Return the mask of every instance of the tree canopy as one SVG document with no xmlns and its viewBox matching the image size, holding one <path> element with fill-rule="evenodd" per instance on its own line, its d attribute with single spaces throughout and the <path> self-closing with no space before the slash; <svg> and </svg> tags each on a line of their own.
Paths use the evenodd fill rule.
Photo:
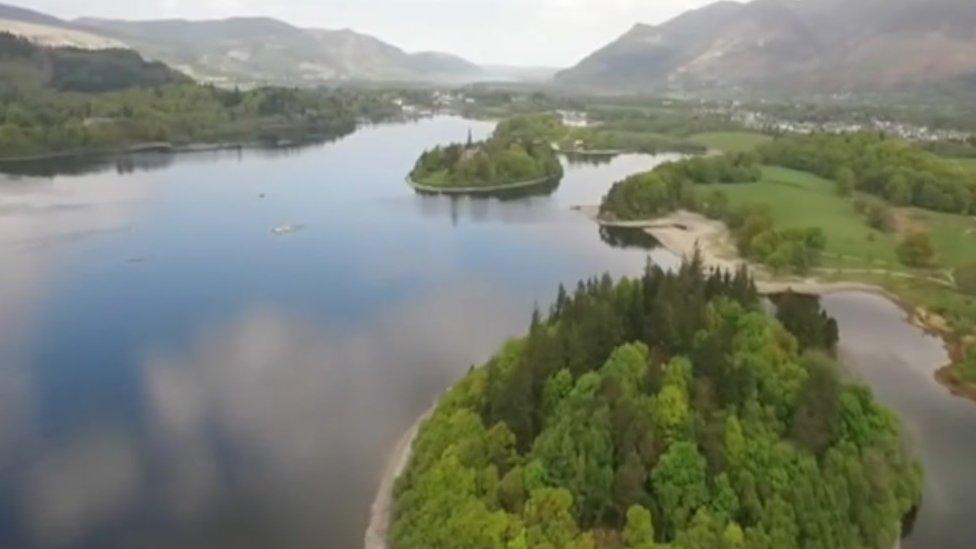
<svg viewBox="0 0 976 549">
<path fill-rule="evenodd" d="M 954 162 L 937 156 L 919 147 L 900 140 L 872 133 L 842 134 L 793 135 L 779 138 L 758 148 L 765 162 L 814 173 L 826 178 L 836 178 L 842 188 L 852 185 L 858 190 L 883 197 L 896 205 L 905 206 L 910 205 L 933 210 L 963 214 L 976 212 L 976 176 L 965 171 Z"/>
<path fill-rule="evenodd" d="M 867 389 L 843 381 L 833 360 L 816 351 L 817 338 L 807 338 L 808 353 L 803 354 L 795 336 L 761 311 L 754 285 L 746 273 L 703 272 L 697 258 L 673 273 L 650 266 L 642 278 L 613 281 L 608 277 L 581 282 L 572 294 L 561 288 L 548 314 L 534 314 L 527 336 L 509 342 L 490 362 L 473 370 L 444 397 L 419 432 L 408 467 L 397 483 L 392 543 L 399 548 L 478 547 L 604 547 L 637 548 L 677 547 L 891 547 L 901 534 L 901 521 L 920 501 L 921 474 L 918 462 L 906 453 L 901 428 L 893 414 L 876 403 Z"/>
<path fill-rule="evenodd" d="M 410 174 L 411 180 L 416 184 L 432 187 L 480 187 L 495 186 L 558 178 L 562 175 L 562 167 L 547 137 L 558 130 L 561 125 L 555 117 L 547 115 L 526 115 L 509 118 L 501 122 L 490 139 L 480 142 L 457 143 L 425 151 L 418 160 Z"/>
</svg>

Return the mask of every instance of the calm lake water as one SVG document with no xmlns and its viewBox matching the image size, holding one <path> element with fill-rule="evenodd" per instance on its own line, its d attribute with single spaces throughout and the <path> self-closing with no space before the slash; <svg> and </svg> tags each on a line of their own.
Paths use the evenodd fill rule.
<svg viewBox="0 0 976 549">
<path fill-rule="evenodd" d="M 412 123 L 367 127 L 335 143 L 296 150 L 203 153 L 178 156 L 136 156 L 98 166 L 63 166 L 73 174 L 0 177 L 0 547 L 360 547 L 373 493 L 395 441 L 440 392 L 528 325 L 533 302 L 547 307 L 558 285 L 601 273 L 632 276 L 641 270 L 649 253 L 627 235 L 603 234 L 571 206 L 597 203 L 613 181 L 675 157 L 627 155 L 599 165 L 567 163 L 564 181 L 548 194 L 503 201 L 416 196 L 402 180 L 420 152 L 435 144 L 488 135 L 492 124 L 444 117 Z M 927 497 L 910 546 L 964 546 L 974 530 L 966 514 L 976 506 L 971 460 L 976 456 L 976 407 L 948 396 L 930 376 L 943 354 L 937 342 L 904 325 L 900 311 L 877 298 L 856 294 L 831 297 L 825 303 L 841 322 L 843 354 L 886 402 L 899 409 L 915 437 L 928 469 Z M 651 260 L 673 266 L 674 255 L 655 249 Z M 271 231 L 285 223 L 299 230 L 280 236 Z"/>
<path fill-rule="evenodd" d="M 647 252 L 605 245 L 594 225 L 570 207 L 597 203 L 613 181 L 674 157 L 624 156 L 602 165 L 573 164 L 553 194 L 506 201 L 417 196 L 403 180 L 419 153 L 431 145 L 489 134 L 492 124 L 444 117 L 416 123 L 368 127 L 336 143 L 301 150 L 135 157 L 106 167 L 67 166 L 76 175 L 0 179 L 0 499 L 0 547 L 353 547 L 360 546 L 370 501 L 388 455 L 400 435 L 440 392 L 509 338 L 526 330 L 534 301 L 547 307 L 558 285 L 600 273 L 638 274 Z M 277 236 L 271 229 L 286 223 L 302 230 Z M 674 262 L 670 253 L 654 252 L 660 262 Z"/>
<path fill-rule="evenodd" d="M 859 293 L 844 293 L 825 297 L 822 302 L 827 311 L 838 320 L 841 333 L 840 356 L 873 391 L 876 396 L 899 414 L 923 463 L 925 478 L 923 501 L 911 535 L 901 546 L 908 548 L 970 548 L 976 546 L 976 524 L 973 519 L 976 508 L 976 476 L 973 472 L 976 461 L 976 405 L 967 400 L 952 396 L 934 380 L 934 373 L 949 361 L 941 340 L 927 334 L 906 322 L 906 313 L 883 297 Z"/>
</svg>

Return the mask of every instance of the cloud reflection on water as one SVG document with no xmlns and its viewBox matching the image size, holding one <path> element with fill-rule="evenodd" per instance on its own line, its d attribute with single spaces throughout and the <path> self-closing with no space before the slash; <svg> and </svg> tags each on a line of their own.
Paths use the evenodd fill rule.
<svg viewBox="0 0 976 549">
<path fill-rule="evenodd" d="M 389 451 L 401 431 L 434 399 L 439 391 L 475 363 L 485 360 L 501 340 L 524 329 L 526 308 L 518 299 L 482 285 L 459 286 L 394 308 L 378 322 L 353 329 L 327 330 L 311 321 L 267 309 L 252 309 L 231 323 L 204 331 L 186 356 L 154 356 L 144 360 L 145 386 L 151 412 L 153 443 L 160 451 L 162 498 L 173 519 L 205 522 L 206 514 L 245 512 L 238 505 L 260 503 L 262 520 L 267 520 L 255 545 L 277 543 L 306 547 L 336 536 L 337 531 L 361 529 L 371 493 Z M 348 494 L 347 498 L 322 497 L 339 493 Z"/>
<path fill-rule="evenodd" d="M 38 543 L 45 546 L 62 546 L 76 542 L 87 533 L 92 526 L 112 521 L 117 515 L 124 512 L 139 492 L 143 476 L 137 451 L 132 440 L 121 433 L 108 431 L 96 431 L 79 434 L 64 447 L 45 454 L 32 468 L 26 480 L 27 484 L 25 507 L 29 516 L 29 523 Z"/>
</svg>

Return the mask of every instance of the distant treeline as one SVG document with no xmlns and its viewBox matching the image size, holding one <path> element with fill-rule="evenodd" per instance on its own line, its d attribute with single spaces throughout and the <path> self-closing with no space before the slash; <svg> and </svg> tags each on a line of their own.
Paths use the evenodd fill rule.
<svg viewBox="0 0 976 549">
<path fill-rule="evenodd" d="M 164 142 L 178 145 L 196 142 L 305 140 L 352 132 L 358 117 L 380 118 L 399 113 L 390 92 L 265 88 L 246 91 L 223 89 L 191 83 L 186 77 L 158 63 L 146 63 L 137 54 L 124 50 L 87 50 L 39 47 L 19 38 L 0 34 L 0 157 L 6 158 L 64 152 L 99 152 L 150 142 Z"/>
<path fill-rule="evenodd" d="M 955 162 L 937 156 L 907 142 L 871 133 L 845 134 L 821 134 L 782 137 L 758 148 L 764 162 L 810 172 L 829 179 L 852 180 L 857 190 L 880 196 L 899 206 L 915 206 L 938 211 L 967 214 L 976 212 L 976 175 L 963 170 Z"/>
</svg>

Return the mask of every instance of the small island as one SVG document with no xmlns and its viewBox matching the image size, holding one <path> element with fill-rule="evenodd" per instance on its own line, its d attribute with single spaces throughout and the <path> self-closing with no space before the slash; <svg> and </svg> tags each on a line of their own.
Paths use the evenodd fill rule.
<svg viewBox="0 0 976 549">
<path fill-rule="evenodd" d="M 474 142 L 469 134 L 467 142 L 438 147 L 424 152 L 409 175 L 408 182 L 417 190 L 423 192 L 467 194 L 506 191 L 544 185 L 558 180 L 563 174 L 562 166 L 546 135 L 546 128 L 559 123 L 551 116 L 513 117 L 500 123 L 491 137 L 485 141 Z"/>
</svg>

